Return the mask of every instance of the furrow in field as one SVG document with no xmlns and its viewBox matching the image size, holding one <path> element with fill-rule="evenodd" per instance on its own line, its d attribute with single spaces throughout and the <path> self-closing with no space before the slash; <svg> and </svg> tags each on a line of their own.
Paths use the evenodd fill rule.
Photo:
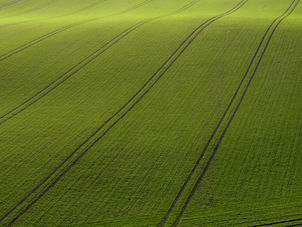
<svg viewBox="0 0 302 227">
<path fill-rule="evenodd" d="M 6 122 L 25 110 L 37 102 L 55 89 L 69 79 L 86 66 L 97 58 L 107 50 L 129 34 L 145 24 L 152 22 L 159 19 L 179 13 L 193 6 L 201 0 L 194 0 L 177 10 L 165 15 L 137 22 L 136 24 L 131 26 L 122 32 L 106 43 L 101 47 L 88 56 L 83 59 L 78 63 L 69 69 L 50 83 L 45 87 L 29 98 L 19 105 L 0 117 L 0 126 Z"/>
<path fill-rule="evenodd" d="M 115 37 L 100 48 L 96 51 L 84 59 L 65 73 L 50 84 L 31 98 L 7 114 L 0 118 L 3 118 L 17 109 L 18 111 L 10 117 L 6 118 L 4 121 L 0 122 L 0 125 L 14 116 L 19 113 L 26 109 L 33 104 L 63 83 L 80 70 L 94 60 L 100 55 L 131 32 L 143 25 L 147 23 L 164 17 L 173 15 L 174 14 L 179 13 L 191 7 L 201 0 L 194 0 L 177 10 L 164 16 L 152 18 L 148 20 L 144 20 L 135 24 Z M 92 135 L 88 138 L 69 156 L 43 181 L 27 196 L 11 210 L 5 215 L 0 219 L 0 223 L 33 193 L 60 168 L 66 162 L 84 145 L 89 142 L 89 140 L 95 136 L 97 132 L 101 130 L 104 126 L 124 109 L 139 93 L 147 84 L 153 78 L 151 78 L 131 99 L 117 112 L 102 125 L 99 130 Z M 38 97 L 33 102 L 24 108 L 24 104 L 28 103 L 31 99 Z"/>
<path fill-rule="evenodd" d="M 87 23 L 106 18 L 123 14 L 136 9 L 145 5 L 153 1 L 154 0 L 145 0 L 144 2 L 137 4 L 139 5 L 134 6 L 122 11 L 115 14 L 103 17 L 99 17 L 81 21 L 76 23 L 73 23 L 43 35 L 24 44 L 20 46 L 1 55 L 0 56 L 0 62 L 3 61 L 8 58 L 25 50 L 47 39 L 60 33 L 68 30 L 76 26 L 87 24 Z"/>
<path fill-rule="evenodd" d="M 256 73 L 265 53 L 274 34 L 281 22 L 291 14 L 299 4 L 300 0 L 294 0 L 290 5 L 288 9 L 280 16 L 273 21 L 266 31 L 258 47 L 255 54 L 252 59 L 245 74 L 236 91 L 220 120 L 217 125 L 205 147 L 202 152 L 200 156 L 176 198 L 166 216 L 164 220 L 167 220 L 171 214 L 178 200 L 180 200 L 180 197 L 185 197 L 185 201 L 183 205 L 181 205 L 181 210 L 175 221 L 173 222 L 173 226 L 177 226 L 179 223 L 185 211 L 193 196 L 201 182 L 209 167 L 223 139 L 235 116 L 238 111 L 241 104 Z M 208 150 L 210 145 L 215 139 L 218 139 L 215 145 L 213 151 L 205 165 L 201 173 L 198 177 L 192 188 L 187 196 L 184 195 L 184 191 L 189 184 L 200 164 L 205 154 Z M 221 135 L 218 135 L 218 131 L 222 130 Z M 221 130 L 222 125 L 226 126 Z M 243 86 L 244 82 L 247 85 Z"/>
<path fill-rule="evenodd" d="M 174 64 L 201 32 L 214 22 L 221 18 L 226 16 L 234 12 L 243 6 L 248 0 L 242 0 L 232 9 L 224 13 L 209 19 L 202 23 L 191 33 L 187 37 L 180 45 L 168 58 L 160 67 L 146 82 L 123 106 L 108 119 L 89 137 L 79 146 L 46 178 L 12 210 L 1 220 L 3 220 L 10 214 L 14 212 L 19 206 L 23 206 L 14 216 L 12 220 L 9 223 L 13 224 L 52 188 L 91 148 L 96 144 L 120 121 L 140 102 L 159 81 L 164 75 Z"/>
</svg>

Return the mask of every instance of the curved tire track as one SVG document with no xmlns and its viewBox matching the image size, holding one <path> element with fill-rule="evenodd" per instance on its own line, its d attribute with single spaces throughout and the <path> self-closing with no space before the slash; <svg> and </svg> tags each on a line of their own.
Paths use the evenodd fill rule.
<svg viewBox="0 0 302 227">
<path fill-rule="evenodd" d="M 39 184 L 36 188 L 27 198 L 31 196 L 36 191 L 49 179 L 57 172 L 62 168 L 65 163 L 68 165 L 53 179 L 53 182 L 50 182 L 42 192 L 30 201 L 28 205 L 25 205 L 25 208 L 11 221 L 9 225 L 13 224 L 22 216 L 37 202 L 64 176 L 65 176 L 68 171 L 93 147 L 117 124 L 142 100 L 159 81 L 164 75 L 174 64 L 200 33 L 211 24 L 215 21 L 233 12 L 234 8 L 221 15 L 213 17 L 204 22 L 197 27 L 181 44 L 170 56 L 163 64 L 148 80 L 139 90 L 135 95 L 130 98 L 114 115 L 108 119 L 89 137 L 60 164 L 45 180 Z M 93 140 L 84 151 L 80 152 L 80 149 L 85 145 L 91 141 L 89 140 Z M 243 0 L 235 7 L 240 7 L 249 0 Z M 68 162 L 79 150 L 79 153 L 69 165 Z M 105 129 L 106 124 L 110 124 L 106 129 Z M 111 125 L 109 121 L 113 121 Z M 104 129 L 104 132 L 100 131 Z M 152 82 L 153 78 L 155 80 Z M 114 120 L 115 116 L 117 118 Z M 99 136 L 97 135 L 101 132 Z M 121 111 L 126 110 L 123 112 Z"/>
<path fill-rule="evenodd" d="M 250 78 L 236 107 L 221 135 L 205 167 L 187 198 L 185 203 L 182 208 L 181 212 L 172 226 L 177 226 L 179 223 L 187 207 L 196 191 L 208 169 L 216 154 L 224 137 L 234 118 L 239 109 L 242 102 L 255 75 L 257 71 L 265 53 L 274 34 L 281 22 L 291 14 L 299 4 L 300 0 L 293 0 L 289 8 L 280 16 L 275 19 L 271 24 L 266 31 L 246 72 L 236 91 L 222 117 L 218 123 L 205 147 L 202 153 L 188 177 L 185 183 L 176 198 L 180 198 L 181 195 L 192 176 L 195 172 L 202 159 L 208 148 L 213 139 L 229 111 L 237 96 L 243 83 L 247 77 L 254 64 L 256 58 L 260 53 L 260 57 L 252 74 Z M 265 46 L 262 52 L 259 51 L 263 45 Z M 267 37 L 269 38 L 265 44 L 263 43 Z M 172 204 L 172 210 L 175 205 Z M 269 34 L 270 30 L 271 32 L 270 36 Z"/>
<path fill-rule="evenodd" d="M 54 80 L 35 94 L 29 98 L 0 117 L 0 126 L 20 113 L 27 109 L 34 104 L 51 92 L 56 88 L 62 84 L 78 72 L 94 60 L 119 41 L 123 38 L 125 38 L 128 34 L 132 32 L 141 26 L 164 17 L 179 13 L 191 7 L 201 0 L 194 0 L 177 10 L 169 14 L 158 17 L 150 18 L 152 19 L 143 20 L 128 28 L 116 36 L 101 47 L 72 67 L 60 76 Z M 148 0 L 149 3 L 153 0 Z M 140 6 L 136 6 L 136 8 Z"/>
<path fill-rule="evenodd" d="M 142 25 L 142 23 L 138 23 L 120 33 L 101 47 L 72 67 L 41 90 L 29 98 L 19 105 L 0 117 L 0 126 L 6 122 L 25 110 L 37 102 L 66 81 L 98 57 L 115 44 L 123 38 L 125 37 L 131 32 L 135 30 Z"/>
<path fill-rule="evenodd" d="M 251 226 L 251 227 L 255 227 L 270 226 L 284 224 L 290 224 L 287 226 L 302 226 L 302 224 L 297 224 L 292 222 L 297 222 L 302 221 L 302 218 L 297 218 L 295 219 L 287 220 L 275 222 L 268 223 L 264 224 L 256 225 Z M 289 223 L 294 223 L 292 224 Z"/>
<path fill-rule="evenodd" d="M 5 60 L 6 59 L 35 45 L 55 35 L 77 26 L 85 24 L 94 21 L 106 18 L 108 17 L 120 15 L 138 8 L 143 6 L 153 1 L 154 0 L 145 0 L 145 1 L 137 5 L 115 14 L 99 18 L 93 18 L 88 20 L 84 20 L 79 22 L 70 24 L 43 35 L 24 44 L 20 46 L 1 55 L 0 56 L 0 62 Z"/>
<path fill-rule="evenodd" d="M 94 137 L 113 119 L 127 107 L 139 94 L 151 81 L 155 76 L 166 64 L 171 58 L 171 56 L 160 68 L 143 86 L 137 93 L 115 113 L 108 119 L 90 136 L 83 142 L 70 154 L 42 181 L 27 195 L 16 205 L 10 210 L 0 219 L 0 223 L 2 222 L 13 212 L 21 205 L 32 195 L 56 173 L 61 168 L 85 145 Z M 147 21 L 138 22 L 137 24 L 132 26 L 107 43 L 108 44 L 111 42 L 110 46 L 107 44 L 107 49 L 127 35 L 128 34 L 144 24 L 166 16 L 172 15 L 172 14 L 181 12 L 191 7 L 201 0 L 193 0 L 192 2 L 177 10 L 170 14 L 165 15 L 161 17 L 152 18 Z M 66 78 L 53 88 L 45 94 L 44 93 L 43 97 L 55 88 L 61 84 L 82 68 L 88 64 L 102 53 L 105 51 L 97 54 L 99 55 L 95 56 L 93 55 L 98 52 L 101 48 L 83 60 L 71 69 L 68 72 L 75 68 L 75 67 L 79 65 L 90 57 L 93 57 L 93 59 L 89 59 L 89 62 L 87 62 L 79 68 L 71 75 L 67 78 Z M 104 134 L 100 137 L 86 150 L 79 157 L 74 164 L 98 142 L 117 122 L 123 118 L 127 114 L 125 114 L 106 130 Z M 19 214 L 11 223 L 12 224 L 14 222 L 28 210 L 36 201 L 34 201 L 24 212 Z M 39 199 L 52 187 L 51 185 L 39 198 Z M 56 179 L 53 185 L 57 183 L 57 182 L 63 175 Z M 64 174 L 73 166 L 74 165 L 70 165 L 67 170 Z M 180 47 L 173 53 L 174 55 Z M 57 82 L 62 76 L 56 80 Z M 187 38 L 181 45 L 183 45 Z M 46 88 L 50 87 L 49 84 Z M 154 83 L 152 87 L 155 85 Z M 37 96 L 38 94 L 34 95 Z"/>
<path fill-rule="evenodd" d="M 37 195 L 37 197 L 30 200 L 28 205 L 25 205 L 25 208 L 18 213 L 9 225 L 12 225 L 51 189 L 87 152 L 93 147 L 120 121 L 143 99 L 158 82 L 164 75 L 174 64 L 182 54 L 202 31 L 215 21 L 224 16 L 233 12 L 233 9 L 221 15 L 213 17 L 204 22 L 197 27 L 180 45 L 170 56 L 163 64 L 148 80 L 130 100 L 126 103 L 113 115 L 108 119 L 89 137 L 79 146 L 45 179 L 23 200 L 23 202 L 33 194 L 55 174 L 62 169 L 62 172 L 55 176 L 52 182 L 45 186 L 41 193 Z M 249 0 L 242 0 L 237 6 L 241 7 L 242 2 L 244 4 Z M 80 149 L 85 145 L 89 145 L 84 151 L 80 152 Z M 78 157 L 74 157 L 78 151 Z M 100 132 L 103 128 L 105 132 Z M 64 164 L 67 165 L 64 170 Z M 69 161 L 72 157 L 74 160 Z M 111 124 L 107 126 L 108 123 L 111 123 Z M 91 141 L 90 146 L 88 143 Z M 106 125 L 107 129 L 104 129 Z M 153 78 L 155 80 L 152 82 Z M 115 116 L 117 118 L 114 120 Z M 67 162 L 70 161 L 70 164 Z M 126 110 L 123 112 L 121 111 Z"/>
</svg>

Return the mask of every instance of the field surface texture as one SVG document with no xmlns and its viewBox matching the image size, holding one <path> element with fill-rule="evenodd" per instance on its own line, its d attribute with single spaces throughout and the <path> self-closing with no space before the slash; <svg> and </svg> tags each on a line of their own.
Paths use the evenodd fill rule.
<svg viewBox="0 0 302 227">
<path fill-rule="evenodd" d="M 296 226 L 302 225 L 302 0 L 0 0 L 0 226 Z"/>
</svg>

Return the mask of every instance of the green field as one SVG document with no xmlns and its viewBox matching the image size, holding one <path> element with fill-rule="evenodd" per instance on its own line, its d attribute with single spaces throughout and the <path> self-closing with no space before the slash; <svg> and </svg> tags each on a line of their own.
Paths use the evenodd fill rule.
<svg viewBox="0 0 302 227">
<path fill-rule="evenodd" d="M 0 0 L 0 226 L 298 226 L 302 224 L 302 0 Z"/>
</svg>

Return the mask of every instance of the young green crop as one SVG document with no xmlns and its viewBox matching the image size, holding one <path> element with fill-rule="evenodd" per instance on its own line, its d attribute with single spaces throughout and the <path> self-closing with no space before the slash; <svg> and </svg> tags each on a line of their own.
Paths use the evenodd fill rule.
<svg viewBox="0 0 302 227">
<path fill-rule="evenodd" d="M 31 226 L 140 226 L 173 225 L 177 223 L 181 226 L 228 226 L 265 224 L 289 220 L 296 224 L 300 222 L 301 186 L 301 97 L 301 40 L 302 6 L 299 0 L 248 0 L 166 0 L 54 1 L 2 1 L 0 3 L 0 56 L 18 48 L 14 54 L 0 61 L 0 144 L 0 219 L 2 225 Z M 200 162 L 198 160 L 238 87 L 269 25 L 293 3 L 298 5 L 294 12 L 285 19 L 274 33 L 245 96 L 220 145 L 214 158 L 188 204 L 184 206 L 199 176 L 203 172 L 224 128 L 235 108 L 236 100 L 223 120 Z M 224 17 L 216 17 L 234 8 L 238 4 L 239 8 Z M 49 36 L 52 32 L 73 24 L 77 25 Z M 57 87 L 51 83 L 59 78 L 64 78 Z M 148 21 L 132 30 L 131 26 Z M 98 50 L 104 46 L 108 49 L 103 52 Z"/>
</svg>

